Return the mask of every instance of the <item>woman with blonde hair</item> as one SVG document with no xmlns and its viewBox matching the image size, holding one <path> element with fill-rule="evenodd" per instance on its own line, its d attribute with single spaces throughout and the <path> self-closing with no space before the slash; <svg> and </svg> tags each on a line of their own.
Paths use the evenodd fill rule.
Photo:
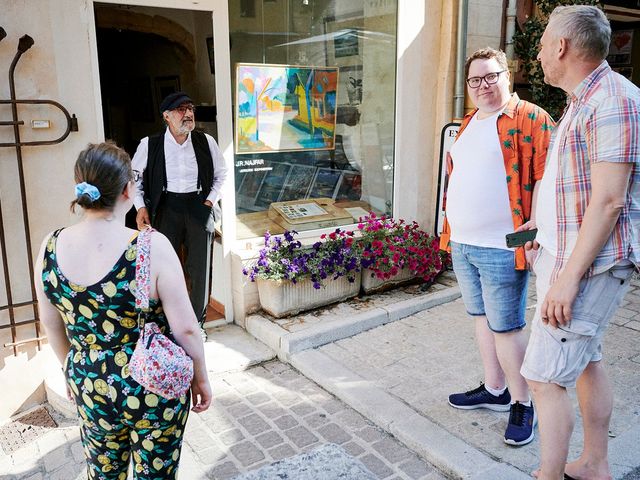
<svg viewBox="0 0 640 480">
<path fill-rule="evenodd" d="M 135 306 L 135 289 L 138 231 L 125 227 L 125 215 L 131 207 L 136 188 L 130 158 L 126 152 L 111 143 L 91 144 L 80 153 L 75 165 L 76 197 L 71 204 L 72 212 L 78 205 L 85 211 L 82 220 L 73 226 L 55 231 L 44 239 L 36 264 L 36 287 L 40 317 L 52 348 L 62 364 L 70 395 L 75 401 L 80 419 L 81 433 L 90 479 L 126 479 L 131 453 L 133 457 L 135 479 L 174 479 L 177 475 L 183 433 L 191 403 L 193 412 L 203 412 L 209 407 L 212 395 L 205 364 L 203 346 L 196 317 L 191 306 L 178 258 L 167 238 L 157 232 L 150 233 L 150 313 L 147 321 L 154 321 L 166 335 L 172 337 L 193 360 L 194 374 L 190 392 L 170 401 L 143 388 L 129 375 L 129 362 L 140 333 Z"/>
</svg>

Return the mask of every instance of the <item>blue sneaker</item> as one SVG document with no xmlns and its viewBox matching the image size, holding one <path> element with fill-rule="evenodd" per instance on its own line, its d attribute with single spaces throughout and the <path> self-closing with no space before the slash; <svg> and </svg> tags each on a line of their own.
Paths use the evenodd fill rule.
<svg viewBox="0 0 640 480">
<path fill-rule="evenodd" d="M 517 401 L 510 407 L 510 414 L 508 423 L 504 437 L 504 442 L 509 445 L 520 446 L 530 443 L 534 437 L 534 429 L 537 423 L 537 415 L 533 406 L 526 406 Z"/>
<path fill-rule="evenodd" d="M 483 383 L 478 388 L 462 393 L 450 394 L 448 402 L 452 407 L 466 410 L 484 408 L 501 412 L 509 411 L 511 399 L 510 393 L 507 388 L 501 395 L 496 396 L 487 391 Z"/>
</svg>

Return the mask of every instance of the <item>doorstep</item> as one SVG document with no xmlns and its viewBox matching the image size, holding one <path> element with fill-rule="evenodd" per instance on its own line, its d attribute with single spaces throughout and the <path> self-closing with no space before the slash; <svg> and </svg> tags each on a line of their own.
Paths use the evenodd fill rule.
<svg viewBox="0 0 640 480">
<path fill-rule="evenodd" d="M 287 318 L 278 319 L 270 316 L 264 312 L 250 315 L 246 318 L 245 328 L 252 335 L 275 351 L 282 361 L 288 362 L 291 355 L 306 350 L 318 347 L 406 317 L 426 309 L 460 298 L 460 291 L 452 272 L 444 272 L 425 292 L 420 285 L 412 285 L 373 295 L 366 295 Z"/>
</svg>

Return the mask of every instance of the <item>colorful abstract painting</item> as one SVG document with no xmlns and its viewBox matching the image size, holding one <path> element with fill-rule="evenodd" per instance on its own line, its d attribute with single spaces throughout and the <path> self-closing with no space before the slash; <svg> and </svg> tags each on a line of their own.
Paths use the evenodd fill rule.
<svg viewBox="0 0 640 480">
<path fill-rule="evenodd" d="M 312 67 L 277 65 L 238 64 L 236 82 L 236 154 L 308 150 L 328 150 L 334 148 L 335 140 L 336 108 L 338 77 L 338 69 L 327 67 Z"/>
</svg>

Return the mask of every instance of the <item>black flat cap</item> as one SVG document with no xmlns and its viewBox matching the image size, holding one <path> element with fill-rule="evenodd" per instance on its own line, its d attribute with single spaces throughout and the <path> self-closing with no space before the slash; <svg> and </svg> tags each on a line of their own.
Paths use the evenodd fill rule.
<svg viewBox="0 0 640 480">
<path fill-rule="evenodd" d="M 193 100 L 184 92 L 180 91 L 169 94 L 161 103 L 160 106 L 160 111 L 163 112 L 168 110 L 172 110 L 184 103 L 193 103 Z"/>
</svg>

